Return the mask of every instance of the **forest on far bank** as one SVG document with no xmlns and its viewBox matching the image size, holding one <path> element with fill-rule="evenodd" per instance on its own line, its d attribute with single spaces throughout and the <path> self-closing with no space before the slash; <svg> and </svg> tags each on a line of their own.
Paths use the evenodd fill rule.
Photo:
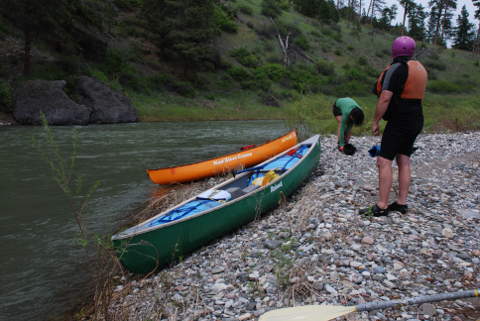
<svg viewBox="0 0 480 321">
<path fill-rule="evenodd" d="M 2 0 L 0 4 L 0 112 L 5 116 L 13 111 L 15 86 L 28 79 L 71 80 L 80 75 L 88 75 L 129 96 L 142 121 L 230 119 L 294 119 L 306 122 L 321 131 L 330 131 L 328 110 L 334 97 L 351 96 L 368 106 L 375 104 L 370 90 L 378 74 L 390 60 L 390 44 L 398 35 L 411 35 L 417 42 L 417 57 L 429 70 L 428 96 L 425 102 L 428 128 L 432 130 L 463 130 L 480 128 L 480 112 L 474 101 L 480 91 L 480 0 L 472 0 L 476 11 L 472 16 L 460 0 L 432 0 L 426 8 L 414 0 L 401 0 L 389 7 L 384 0 L 94 0 Z"/>
</svg>

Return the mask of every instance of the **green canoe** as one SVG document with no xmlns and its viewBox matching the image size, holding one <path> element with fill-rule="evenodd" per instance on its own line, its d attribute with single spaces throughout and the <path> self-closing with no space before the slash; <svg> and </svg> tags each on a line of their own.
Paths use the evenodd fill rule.
<svg viewBox="0 0 480 321">
<path fill-rule="evenodd" d="M 281 199 L 293 193 L 318 165 L 320 154 L 319 136 L 316 135 L 277 155 L 253 168 L 245 170 L 234 177 L 194 197 L 171 208 L 140 224 L 119 233 L 112 237 L 113 244 L 123 265 L 133 273 L 147 273 L 158 267 L 162 267 L 195 250 L 213 240 L 257 218 L 262 214 L 276 207 Z"/>
</svg>

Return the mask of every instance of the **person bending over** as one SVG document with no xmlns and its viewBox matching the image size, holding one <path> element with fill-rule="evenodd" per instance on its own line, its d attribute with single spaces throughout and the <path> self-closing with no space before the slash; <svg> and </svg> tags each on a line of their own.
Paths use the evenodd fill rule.
<svg viewBox="0 0 480 321">
<path fill-rule="evenodd" d="M 348 97 L 339 98 L 334 102 L 333 107 L 333 113 L 338 123 L 337 134 L 338 150 L 343 153 L 347 155 L 353 155 L 357 149 L 353 145 L 349 143 L 351 135 L 351 130 L 353 125 L 358 126 L 362 124 L 364 119 L 364 114 L 361 108 L 356 101 Z"/>
</svg>

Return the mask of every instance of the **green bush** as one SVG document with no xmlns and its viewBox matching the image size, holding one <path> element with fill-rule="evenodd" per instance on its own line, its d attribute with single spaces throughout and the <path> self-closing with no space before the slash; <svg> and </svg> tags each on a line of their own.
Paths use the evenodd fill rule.
<svg viewBox="0 0 480 321">
<path fill-rule="evenodd" d="M 185 97 L 194 98 L 196 94 L 194 88 L 191 83 L 184 81 L 174 79 L 173 81 L 168 83 L 166 88 L 180 95 Z"/>
<path fill-rule="evenodd" d="M 352 81 L 359 81 L 363 82 L 364 81 L 368 81 L 368 77 L 369 78 L 364 71 L 356 67 L 350 67 L 344 71 L 344 75 L 347 80 Z"/>
<path fill-rule="evenodd" d="M 315 68 L 315 67 L 307 65 L 293 65 L 288 71 L 288 80 L 291 88 L 296 90 L 302 94 L 313 93 L 317 93 L 321 91 L 322 87 L 325 83 L 324 77 L 320 76 Z"/>
<path fill-rule="evenodd" d="M 252 25 L 251 29 L 252 27 L 258 35 L 258 36 L 263 37 L 269 39 L 275 39 L 277 34 L 277 30 L 275 26 L 272 24 L 262 24 L 262 25 L 257 28 L 256 28 Z"/>
<path fill-rule="evenodd" d="M 288 9 L 288 2 L 286 1 L 272 0 L 262 0 L 261 5 L 261 14 L 274 19 L 280 16 L 284 10 Z"/>
<path fill-rule="evenodd" d="M 281 99 L 285 100 L 292 101 L 298 98 L 299 96 L 297 93 L 297 92 L 290 90 L 280 90 L 278 93 L 278 97 Z"/>
<path fill-rule="evenodd" d="M 334 34 L 334 33 L 331 28 L 326 27 L 328 28 L 324 28 L 321 30 L 322 34 L 326 36 L 326 37 L 333 38 Z"/>
<path fill-rule="evenodd" d="M 5 112 L 11 112 L 13 108 L 13 102 L 12 89 L 9 83 L 6 81 L 0 79 L 0 111 Z"/>
<path fill-rule="evenodd" d="M 246 15 L 250 15 L 249 16 L 253 14 L 253 9 L 251 7 L 244 5 L 240 5 L 238 8 L 239 12 L 240 12 Z"/>
<path fill-rule="evenodd" d="M 301 48 L 301 49 L 306 50 L 306 51 L 310 49 L 310 44 L 308 40 L 304 35 L 299 35 L 301 36 L 296 37 L 294 41 L 294 44 Z"/>
<path fill-rule="evenodd" d="M 121 85 L 118 80 L 112 80 L 102 71 L 94 68 L 90 68 L 87 72 L 87 75 L 96 79 L 102 82 L 110 87 L 115 90 L 120 91 L 123 89 Z"/>
<path fill-rule="evenodd" d="M 230 56 L 235 58 L 240 64 L 246 67 L 250 67 L 253 68 L 259 66 L 261 63 L 260 59 L 254 54 L 248 51 L 247 49 L 243 48 L 240 48 L 233 50 L 230 52 Z"/>
<path fill-rule="evenodd" d="M 444 80 L 433 80 L 428 83 L 428 90 L 434 92 L 434 93 L 447 94 L 460 93 L 465 91 L 465 89 L 459 84 L 452 82 Z"/>
<path fill-rule="evenodd" d="M 283 65 L 275 63 L 271 63 L 258 67 L 256 70 L 256 74 L 259 75 L 263 75 L 267 78 L 273 81 L 278 81 L 282 80 L 285 76 L 287 71 L 285 67 Z"/>
<path fill-rule="evenodd" d="M 174 81 L 172 76 L 164 74 L 157 74 L 153 76 L 146 77 L 146 80 L 148 84 L 148 88 L 152 90 L 158 91 L 166 89 L 168 83 Z"/>
<path fill-rule="evenodd" d="M 263 42 L 263 51 L 270 52 L 274 51 L 275 49 L 275 47 L 273 43 L 269 42 Z"/>
<path fill-rule="evenodd" d="M 358 59 L 358 63 L 360 66 L 364 66 L 368 65 L 368 62 L 366 58 L 364 57 L 359 57 Z"/>
<path fill-rule="evenodd" d="M 220 29 L 221 30 L 228 33 L 235 33 L 238 31 L 238 27 L 232 17 L 223 10 L 220 7 L 216 6 L 214 12 L 214 19 L 216 24 Z"/>
<path fill-rule="evenodd" d="M 347 45 L 347 50 L 351 52 L 355 51 L 354 50 L 354 47 L 350 45 L 348 47 Z"/>
<path fill-rule="evenodd" d="M 270 91 L 265 91 L 267 92 L 261 92 L 258 94 L 259 98 L 259 101 L 266 106 L 279 107 L 281 106 L 281 103 L 279 99 L 274 92 Z"/>
<path fill-rule="evenodd" d="M 341 50 L 337 49 L 334 51 L 335 55 L 340 56 L 342 56 L 342 54 Z"/>
<path fill-rule="evenodd" d="M 129 66 L 128 59 L 129 61 L 129 54 L 119 49 L 113 48 L 108 48 L 104 62 L 102 66 L 103 71 L 104 71 L 109 75 L 116 77 L 127 69 Z"/>
<path fill-rule="evenodd" d="M 342 34 L 340 33 L 338 33 L 334 35 L 333 38 L 336 42 L 341 43 L 343 42 L 342 38 Z"/>
<path fill-rule="evenodd" d="M 447 68 L 446 64 L 442 63 L 443 62 L 436 60 L 438 61 L 433 60 L 429 60 L 425 62 L 425 67 L 432 69 L 439 70 L 439 71 L 443 71 L 447 69 Z"/>
<path fill-rule="evenodd" d="M 131 89 L 137 92 L 145 93 L 149 93 L 152 88 L 154 88 L 154 84 L 152 83 L 150 78 L 141 76 L 137 74 L 125 73 L 126 74 L 122 74 L 119 78 L 119 83 L 123 86 L 121 87 Z"/>
<path fill-rule="evenodd" d="M 252 75 L 244 68 L 243 67 L 233 66 L 227 70 L 227 72 L 234 80 L 241 81 L 251 79 Z"/>
<path fill-rule="evenodd" d="M 232 67 L 226 71 L 230 76 L 238 82 L 243 89 L 250 89 L 262 91 L 266 91 L 270 90 L 272 83 L 271 78 L 280 77 L 281 73 L 279 74 L 280 70 L 275 67 L 266 65 L 256 69 L 252 72 L 242 67 Z"/>
<path fill-rule="evenodd" d="M 437 53 L 439 52 L 431 51 L 428 56 L 430 60 L 435 61 L 439 60 L 440 58 L 439 54 Z"/>
<path fill-rule="evenodd" d="M 108 83 L 109 81 L 108 77 L 107 76 L 104 72 L 97 69 L 91 68 L 90 68 L 87 73 L 87 75 L 96 79 L 104 83 Z"/>
<path fill-rule="evenodd" d="M 341 79 L 337 79 L 331 81 L 329 86 L 325 88 L 323 92 L 326 94 L 338 97 L 347 96 L 365 96 L 370 95 L 371 91 L 369 90 L 369 86 L 364 82 L 354 80 L 346 81 Z"/>
<path fill-rule="evenodd" d="M 319 73 L 326 76 L 331 76 L 335 74 L 335 69 L 334 64 L 329 62 L 325 60 L 318 60 L 316 64 L 316 68 Z"/>
</svg>

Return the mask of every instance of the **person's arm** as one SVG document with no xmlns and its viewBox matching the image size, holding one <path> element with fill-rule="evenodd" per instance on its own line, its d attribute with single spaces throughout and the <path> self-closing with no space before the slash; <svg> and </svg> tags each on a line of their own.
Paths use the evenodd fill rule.
<svg viewBox="0 0 480 321">
<path fill-rule="evenodd" d="M 344 141 L 342 144 L 343 139 L 342 130 L 342 116 L 335 116 L 335 117 L 337 121 L 337 143 L 339 147 L 344 145 Z"/>
<path fill-rule="evenodd" d="M 388 90 L 383 90 L 377 102 L 374 118 L 372 124 L 372 132 L 375 136 L 379 135 L 379 121 L 380 121 L 387 110 L 393 95 L 393 92 L 392 92 Z"/>
</svg>

